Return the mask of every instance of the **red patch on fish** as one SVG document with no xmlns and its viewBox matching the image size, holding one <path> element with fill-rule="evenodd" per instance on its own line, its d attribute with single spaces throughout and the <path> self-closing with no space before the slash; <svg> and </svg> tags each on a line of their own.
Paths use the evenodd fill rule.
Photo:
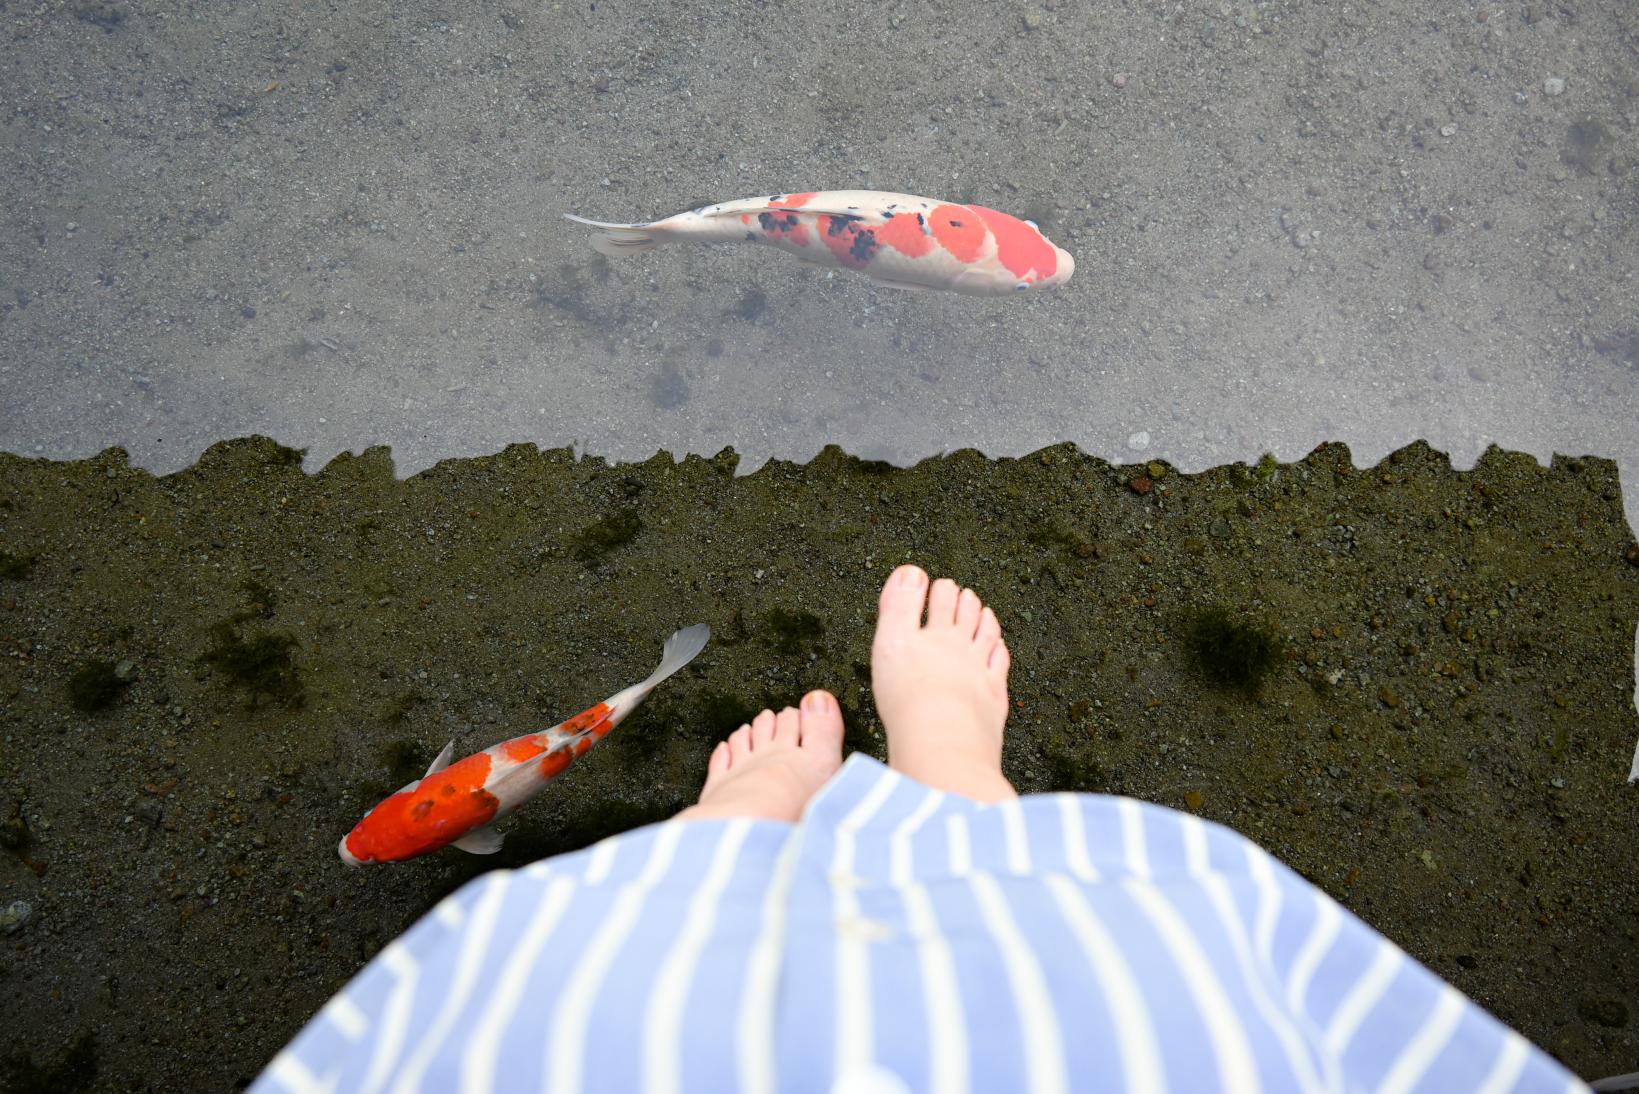
<svg viewBox="0 0 1639 1094">
<path fill-rule="evenodd" d="M 966 207 L 978 214 L 997 241 L 997 260 L 1012 274 L 1022 278 L 1033 269 L 1037 280 L 1052 276 L 1058 267 L 1057 253 L 1038 231 L 1023 221 L 1010 215 L 976 205 Z"/>
<path fill-rule="evenodd" d="M 806 193 L 792 194 L 769 202 L 772 208 L 799 208 L 808 203 L 818 192 L 804 192 Z"/>
<path fill-rule="evenodd" d="M 591 728 L 598 723 L 607 719 L 610 713 L 610 709 L 605 703 L 600 703 L 563 722 L 560 727 L 565 733 L 574 733 Z"/>
<path fill-rule="evenodd" d="M 920 257 L 932 251 L 936 242 L 927 234 L 922 220 L 917 214 L 893 214 L 888 220 L 874 230 L 878 242 L 912 258 Z"/>
<path fill-rule="evenodd" d="M 964 205 L 941 204 L 928 214 L 928 221 L 934 237 L 957 261 L 966 264 L 974 262 L 979 256 L 987 235 L 986 227 L 981 217 Z"/>
<path fill-rule="evenodd" d="M 547 750 L 536 735 L 528 735 L 503 742 L 498 747 L 507 759 L 516 762 L 523 762 L 531 759 Z"/>
</svg>

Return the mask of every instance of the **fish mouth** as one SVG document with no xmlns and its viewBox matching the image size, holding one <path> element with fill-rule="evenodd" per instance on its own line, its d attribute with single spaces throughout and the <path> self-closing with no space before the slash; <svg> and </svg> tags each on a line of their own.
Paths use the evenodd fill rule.
<svg viewBox="0 0 1639 1094">
<path fill-rule="evenodd" d="M 1057 285 L 1062 284 L 1070 279 L 1075 270 L 1075 260 L 1068 252 L 1055 246 L 1058 262 L 1058 268 L 1051 279 L 1051 283 Z"/>
<path fill-rule="evenodd" d="M 338 844 L 338 853 L 343 863 L 351 867 L 358 867 L 364 865 L 363 861 L 353 855 L 348 849 L 345 836 L 342 841 Z"/>
</svg>

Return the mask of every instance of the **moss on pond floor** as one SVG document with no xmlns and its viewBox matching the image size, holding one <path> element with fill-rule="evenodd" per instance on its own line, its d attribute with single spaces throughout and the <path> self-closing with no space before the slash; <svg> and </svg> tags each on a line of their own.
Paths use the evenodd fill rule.
<svg viewBox="0 0 1639 1094">
<path fill-rule="evenodd" d="M 522 446 L 395 481 L 386 451 L 342 457 L 310 477 L 275 443 L 252 438 L 214 446 L 193 469 L 159 479 L 130 467 L 117 449 L 75 464 L 0 456 L 0 553 L 32 561 L 0 584 L 0 813 L 18 832 L 0 855 L 0 906 L 27 901 L 31 915 L 5 941 L 9 1012 L 0 1079 L 54 1074 L 77 1089 L 228 1089 L 248 1079 L 363 962 L 446 893 L 482 871 L 569 849 L 669 813 L 696 793 L 709 749 L 748 712 L 823 685 L 842 699 L 852 746 L 885 755 L 868 688 L 871 628 L 881 579 L 907 559 L 973 587 L 998 611 L 1014 657 L 1006 772 L 1021 790 L 1110 790 L 1196 811 L 1256 839 L 1482 1004 L 1587 1076 L 1630 1070 L 1639 1058 L 1639 876 L 1632 867 L 1639 795 L 1623 783 L 1638 728 L 1631 697 L 1639 586 L 1611 463 L 1489 452 L 1465 474 L 1420 443 L 1358 471 L 1338 445 L 1300 460 L 1181 475 L 1160 465 L 1117 468 L 1064 447 L 999 462 L 966 451 L 897 471 L 826 451 L 805 467 L 776 463 L 737 479 L 732 455 L 616 467 Z M 379 794 L 420 771 L 449 739 L 463 752 L 563 718 L 647 675 L 668 633 L 699 620 L 715 630 L 703 655 L 512 821 L 504 852 L 487 860 L 451 850 L 398 868 L 346 870 L 335 843 Z M 75 709 L 67 684 L 82 665 L 128 663 L 128 686 L 94 715 Z M 1212 669 L 1213 649 L 1256 680 Z M 224 687 L 236 664 L 264 674 Z"/>
</svg>

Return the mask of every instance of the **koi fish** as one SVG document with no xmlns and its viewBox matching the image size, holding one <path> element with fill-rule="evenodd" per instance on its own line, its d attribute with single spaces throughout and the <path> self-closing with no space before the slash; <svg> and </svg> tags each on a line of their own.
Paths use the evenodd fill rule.
<svg viewBox="0 0 1639 1094">
<path fill-rule="evenodd" d="M 711 632 L 705 623 L 675 631 L 664 644 L 661 663 L 647 679 L 547 730 L 507 740 L 452 764 L 453 740 L 442 749 L 422 779 L 411 783 L 378 804 L 343 838 L 338 848 L 342 861 L 353 866 L 406 860 L 452 844 L 475 855 L 498 852 L 505 838 L 493 826 L 536 794 L 632 712 L 658 684 L 690 662 L 705 645 Z"/>
<path fill-rule="evenodd" d="M 1063 284 L 1075 271 L 1072 255 L 1048 241 L 1035 224 L 982 206 L 881 191 L 824 191 L 749 198 L 702 207 L 654 222 L 627 224 L 600 222 L 565 213 L 567 219 L 597 229 L 590 241 L 594 249 L 608 256 L 632 255 L 671 241 L 765 242 L 812 264 L 861 271 L 881 285 L 908 290 L 947 290 L 970 295 L 1005 295 Z"/>
</svg>

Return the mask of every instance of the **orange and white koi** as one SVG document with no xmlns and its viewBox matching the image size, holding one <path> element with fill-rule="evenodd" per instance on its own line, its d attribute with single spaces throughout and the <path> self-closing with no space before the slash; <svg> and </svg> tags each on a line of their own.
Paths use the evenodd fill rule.
<svg viewBox="0 0 1639 1094">
<path fill-rule="evenodd" d="M 353 866 L 406 860 L 452 844 L 475 855 L 498 852 L 504 838 L 493 825 L 530 799 L 630 714 L 659 683 L 682 668 L 699 653 L 709 639 L 709 626 L 698 624 L 677 631 L 664 643 L 661 663 L 647 679 L 549 729 L 505 741 L 451 764 L 453 740 L 443 748 L 422 779 L 407 785 L 374 807 L 339 844 L 342 861 Z"/>
<path fill-rule="evenodd" d="M 654 222 L 626 224 L 599 222 L 564 213 L 566 218 L 597 229 L 590 242 L 598 252 L 615 257 L 634 254 L 672 241 L 765 242 L 810 263 L 861 271 L 881 285 L 908 290 L 947 290 L 970 295 L 1006 295 L 1063 284 L 1074 274 L 1073 256 L 1047 240 L 1035 223 L 981 206 L 880 191 L 823 191 L 749 198 L 702 207 Z"/>
</svg>

